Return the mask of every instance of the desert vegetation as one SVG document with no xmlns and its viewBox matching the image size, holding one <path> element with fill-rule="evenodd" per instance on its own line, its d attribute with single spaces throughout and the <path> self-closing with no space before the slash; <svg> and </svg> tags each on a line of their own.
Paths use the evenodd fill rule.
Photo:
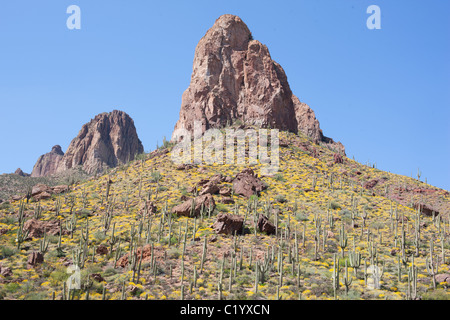
<svg viewBox="0 0 450 320">
<path fill-rule="evenodd" d="M 248 166 L 258 175 L 262 166 L 215 165 L 177 166 L 170 161 L 170 144 L 164 140 L 163 146 L 152 152 L 93 179 L 75 181 L 69 190 L 39 201 L 13 200 L 0 204 L 0 299 L 84 299 L 107 300 L 142 299 L 380 299 L 448 299 L 450 247 L 448 238 L 450 231 L 449 192 L 431 186 L 415 178 L 388 173 L 336 154 L 326 147 L 313 144 L 306 136 L 280 132 L 280 140 L 285 142 L 280 149 L 280 171 L 272 176 L 259 177 L 267 188 L 249 197 L 236 194 L 233 178 Z M 230 234 L 218 234 L 214 225 L 219 214 L 242 217 L 243 227 Z M 212 193 L 215 205 L 203 205 L 197 210 L 195 199 L 199 199 L 206 185 L 217 176 L 223 177 L 217 190 Z M 80 268 L 80 289 L 68 290 L 67 281 L 73 274 L 68 268 L 75 265 Z M 180 215 L 173 209 L 187 201 L 193 202 L 187 215 Z M 273 233 L 260 228 L 257 222 L 263 215 L 274 228 Z"/>
</svg>

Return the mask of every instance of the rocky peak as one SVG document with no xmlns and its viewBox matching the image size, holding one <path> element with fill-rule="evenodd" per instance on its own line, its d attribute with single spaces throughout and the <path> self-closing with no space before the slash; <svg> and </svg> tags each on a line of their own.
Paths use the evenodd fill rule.
<svg viewBox="0 0 450 320">
<path fill-rule="evenodd" d="M 138 137 L 134 123 L 130 116 L 122 111 L 115 110 L 109 113 L 102 113 L 97 115 L 88 123 L 83 125 L 78 135 L 70 144 L 60 164 L 58 165 L 57 172 L 61 172 L 82 165 L 82 169 L 89 174 L 99 173 L 109 166 L 111 168 L 134 159 L 135 155 L 142 153 L 144 151 L 143 146 Z"/>
<path fill-rule="evenodd" d="M 314 113 L 310 107 L 302 102 L 292 93 L 283 68 L 271 58 L 268 48 L 257 40 L 253 40 L 252 34 L 246 24 L 237 16 L 226 14 L 218 18 L 214 24 L 201 39 L 196 47 L 190 86 L 183 94 L 179 121 L 175 124 L 175 129 L 183 128 L 193 132 L 195 120 L 201 122 L 203 132 L 210 128 L 221 128 L 238 120 L 246 125 L 255 125 L 259 127 L 267 127 L 294 132 L 303 132 L 317 143 L 321 142 L 333 145 L 335 149 L 344 152 L 344 148 L 341 143 L 336 144 L 333 140 L 324 136 Z"/>
<path fill-rule="evenodd" d="M 51 151 L 49 152 L 52 153 L 56 154 L 58 155 L 62 155 L 63 157 L 64 153 L 62 150 L 60 145 L 56 145 L 54 146 L 53 146 Z"/>
<path fill-rule="evenodd" d="M 35 165 L 32 170 L 31 177 L 36 177 L 49 176 L 55 174 L 58 167 L 64 155 L 60 145 L 56 145 L 52 147 L 51 151 L 39 157 Z"/>
<path fill-rule="evenodd" d="M 102 113 L 95 116 L 90 122 L 83 125 L 77 137 L 72 140 L 65 154 L 59 145 L 54 146 L 50 152 L 41 156 L 35 165 L 32 174 L 33 177 L 48 176 L 81 166 L 84 171 L 89 174 L 99 173 L 108 167 L 115 167 L 120 164 L 134 159 L 135 155 L 144 152 L 143 146 L 138 137 L 134 123 L 130 116 L 122 111 L 115 110 L 109 113 Z"/>
<path fill-rule="evenodd" d="M 28 177 L 31 175 L 27 173 L 26 172 L 25 174 L 21 168 L 19 168 L 13 173 L 22 177 Z"/>
</svg>

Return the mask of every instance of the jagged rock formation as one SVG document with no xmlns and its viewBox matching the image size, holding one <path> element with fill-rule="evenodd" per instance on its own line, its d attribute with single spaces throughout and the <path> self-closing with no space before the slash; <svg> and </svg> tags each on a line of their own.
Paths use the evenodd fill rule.
<svg viewBox="0 0 450 320">
<path fill-rule="evenodd" d="M 15 174 L 22 177 L 28 177 L 31 175 L 27 173 L 26 172 L 25 174 L 21 168 L 19 168 L 13 173 Z"/>
<path fill-rule="evenodd" d="M 143 153 L 144 149 L 142 144 L 138 137 L 134 123 L 130 116 L 122 111 L 115 110 L 110 113 L 102 113 L 98 115 L 88 123 L 83 125 L 77 137 L 73 139 L 57 169 L 57 173 L 79 166 L 88 174 L 100 173 L 107 167 L 111 168 L 134 159 L 137 154 Z"/>
<path fill-rule="evenodd" d="M 59 145 L 55 145 L 50 152 L 40 156 L 33 168 L 31 175 L 31 177 L 36 177 L 49 176 L 55 174 L 58 167 L 63 159 L 64 153 Z"/>
<path fill-rule="evenodd" d="M 81 167 L 86 173 L 91 174 L 100 173 L 105 169 L 115 167 L 120 164 L 133 160 L 136 155 L 144 152 L 143 146 L 137 135 L 134 122 L 129 115 L 122 111 L 115 110 L 110 113 L 102 113 L 98 115 L 88 123 L 83 125 L 77 137 L 72 140 L 65 154 L 62 151 L 60 146 L 53 147 L 52 151 L 40 157 L 33 170 L 32 177 L 47 176 L 60 173 L 70 169 Z"/>
<path fill-rule="evenodd" d="M 344 146 L 324 136 L 314 113 L 309 106 L 303 103 L 292 93 L 283 68 L 271 58 L 268 48 L 257 40 L 253 40 L 252 34 L 244 22 L 237 16 L 227 14 L 218 18 L 213 26 L 199 42 L 196 48 L 190 86 L 183 94 L 179 121 L 175 124 L 175 129 L 183 128 L 193 133 L 194 128 L 194 121 L 200 121 L 202 132 L 210 128 L 220 128 L 233 123 L 237 120 L 246 125 L 255 125 L 259 127 L 267 127 L 290 131 L 296 133 L 300 131 L 306 134 L 317 143 L 322 142 L 330 144 L 337 150 L 344 152 Z"/>
</svg>

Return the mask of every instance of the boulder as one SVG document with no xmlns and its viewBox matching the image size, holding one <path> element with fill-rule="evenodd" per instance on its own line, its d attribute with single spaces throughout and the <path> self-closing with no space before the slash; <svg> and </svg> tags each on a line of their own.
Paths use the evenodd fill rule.
<svg viewBox="0 0 450 320">
<path fill-rule="evenodd" d="M 109 251 L 107 247 L 104 245 L 99 245 L 96 249 L 96 253 L 100 255 L 107 255 Z"/>
<path fill-rule="evenodd" d="M 269 219 L 265 216 L 261 214 L 260 213 L 257 223 L 258 231 L 266 233 L 267 235 L 271 235 L 276 233 L 276 229 L 273 223 L 269 221 Z"/>
<path fill-rule="evenodd" d="M 171 211 L 179 216 L 183 216 L 192 217 L 200 215 L 202 206 L 203 206 L 205 211 L 211 206 L 212 210 L 216 209 L 215 208 L 215 202 L 213 196 L 210 194 L 205 194 L 192 199 L 193 198 L 188 199 L 180 205 L 175 206 Z M 191 214 L 193 200 L 194 204 L 193 212 Z"/>
<path fill-rule="evenodd" d="M 444 273 L 442 274 L 438 274 L 435 276 L 436 282 L 437 283 L 441 283 L 446 282 L 450 283 L 450 274 Z"/>
<path fill-rule="evenodd" d="M 433 216 L 433 212 L 435 216 L 439 215 L 439 211 L 427 204 L 421 202 L 417 202 L 414 204 L 414 208 L 419 211 L 426 216 Z"/>
<path fill-rule="evenodd" d="M 240 172 L 233 181 L 233 185 L 234 193 L 238 195 L 242 195 L 249 198 L 253 195 L 259 195 L 261 191 L 262 191 L 268 188 L 256 175 L 251 168 L 247 168 Z"/>
<path fill-rule="evenodd" d="M 60 231 L 60 220 L 55 220 L 43 221 L 33 218 L 32 218 L 24 222 L 24 228 L 23 226 L 24 231 L 29 231 L 28 238 L 38 238 L 42 237 L 45 233 L 49 235 L 59 235 Z M 66 234 L 66 230 L 63 229 L 63 234 Z"/>
<path fill-rule="evenodd" d="M 219 187 L 216 182 L 212 181 L 211 181 L 204 185 L 203 187 L 199 194 L 199 195 L 210 194 L 215 194 L 219 193 Z"/>
<path fill-rule="evenodd" d="M 4 277 L 11 277 L 13 274 L 11 268 L 7 267 L 0 266 L 0 275 L 2 275 Z"/>
<path fill-rule="evenodd" d="M 343 158 L 341 154 L 337 153 L 336 152 L 333 156 L 334 160 L 334 164 L 339 164 L 343 163 Z"/>
<path fill-rule="evenodd" d="M 157 212 L 157 208 L 154 202 L 150 200 L 147 200 L 141 204 L 140 209 L 141 214 L 145 214 L 146 212 L 149 214 L 153 214 Z"/>
<path fill-rule="evenodd" d="M 232 235 L 236 232 L 238 234 L 242 233 L 243 224 L 245 219 L 241 216 L 222 213 L 219 213 L 213 226 L 213 228 L 217 234 L 223 234 Z"/>
<path fill-rule="evenodd" d="M 220 188 L 219 193 L 222 196 L 228 197 L 231 196 L 231 189 L 227 187 L 222 187 L 224 188 Z"/>
<path fill-rule="evenodd" d="M 377 179 L 373 179 L 371 180 L 370 180 L 364 183 L 363 186 L 366 189 L 372 189 L 378 184 L 379 180 Z"/>
<path fill-rule="evenodd" d="M 44 257 L 42 253 L 38 252 L 35 251 L 30 254 L 27 261 L 27 268 L 29 269 L 34 267 L 38 264 L 40 264 L 44 262 Z"/>
<path fill-rule="evenodd" d="M 59 194 L 67 192 L 69 189 L 70 188 L 66 185 L 57 185 L 59 186 L 52 187 L 52 189 L 55 194 Z"/>
<path fill-rule="evenodd" d="M 97 273 L 94 273 L 90 274 L 90 277 L 96 281 L 99 282 L 103 282 L 105 281 L 103 277 L 99 274 Z"/>
</svg>

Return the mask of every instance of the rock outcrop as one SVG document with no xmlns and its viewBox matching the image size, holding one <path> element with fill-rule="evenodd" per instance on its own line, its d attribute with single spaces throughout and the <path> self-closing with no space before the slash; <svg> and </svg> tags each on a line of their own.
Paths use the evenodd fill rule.
<svg viewBox="0 0 450 320">
<path fill-rule="evenodd" d="M 53 147 L 51 152 L 40 157 L 34 167 L 32 174 L 33 177 L 49 176 L 55 174 L 61 173 L 67 170 L 80 167 L 88 174 L 92 174 L 101 173 L 104 169 L 114 167 L 134 159 L 137 154 L 143 153 L 144 149 L 142 144 L 138 137 L 134 123 L 130 116 L 122 111 L 115 110 L 110 113 L 102 113 L 98 115 L 88 123 L 83 125 L 77 137 L 72 140 L 65 154 L 62 151 L 60 146 Z"/>
<path fill-rule="evenodd" d="M 44 256 L 41 252 L 35 251 L 33 251 L 29 256 L 27 262 L 27 269 L 33 268 L 34 267 L 44 262 Z"/>
<path fill-rule="evenodd" d="M 213 228 L 217 234 L 221 234 L 234 235 L 235 233 L 240 234 L 242 233 L 242 229 L 244 224 L 244 217 L 241 216 L 222 213 L 219 213 L 213 226 Z"/>
<path fill-rule="evenodd" d="M 250 125 L 267 128 L 275 128 L 296 133 L 300 131 L 310 137 L 314 142 L 330 144 L 334 149 L 344 152 L 344 146 L 324 136 L 313 111 L 309 106 L 302 102 L 292 93 L 283 68 L 271 58 L 268 48 L 257 40 L 253 40 L 252 34 L 244 22 L 237 16 L 227 14 L 218 18 L 213 26 L 198 43 L 195 52 L 190 86 L 183 94 L 179 121 L 175 124 L 175 129 L 185 129 L 194 133 L 194 121 L 200 122 L 202 132 L 212 128 L 219 128 L 238 121 L 245 125 Z"/>
<path fill-rule="evenodd" d="M 26 172 L 25 174 L 21 168 L 19 168 L 13 173 L 15 174 L 22 177 L 28 177 L 31 175 L 27 173 Z"/>
<path fill-rule="evenodd" d="M 271 222 L 270 221 L 267 217 L 262 214 L 260 214 L 257 223 L 258 231 L 263 232 L 269 235 L 276 234 L 276 229 L 275 225 Z"/>
<path fill-rule="evenodd" d="M 182 203 L 172 208 L 172 212 L 179 216 L 194 217 L 200 216 L 202 207 L 205 213 L 210 207 L 212 212 L 215 208 L 215 202 L 213 196 L 210 194 L 205 194 L 192 199 L 187 199 Z"/>
<path fill-rule="evenodd" d="M 55 235 L 59 235 L 61 230 L 60 221 L 55 219 L 46 221 L 42 221 L 34 218 L 31 218 L 24 223 L 23 230 L 29 232 L 28 239 L 37 239 L 41 237 L 45 234 L 54 236 Z M 62 232 L 65 234 L 68 232 L 64 229 Z"/>
<path fill-rule="evenodd" d="M 35 201 L 37 201 L 50 198 L 53 194 L 58 194 L 66 192 L 70 189 L 67 185 L 60 185 L 53 187 L 48 186 L 44 184 L 38 184 L 32 187 L 31 195 Z"/>
<path fill-rule="evenodd" d="M 88 123 L 83 126 L 78 135 L 70 144 L 64 156 L 57 169 L 58 173 L 79 166 L 88 174 L 102 173 L 103 169 L 116 167 L 117 165 L 126 163 L 134 158 L 138 154 L 143 153 L 144 149 L 142 144 L 138 137 L 134 123 L 130 116 L 122 111 L 115 110 L 110 113 L 102 113 L 98 115 Z"/>
<path fill-rule="evenodd" d="M 35 164 L 30 177 L 37 177 L 48 176 L 52 175 L 56 173 L 58 167 L 63 159 L 64 153 L 59 145 L 55 145 L 50 152 L 40 156 Z"/>
<path fill-rule="evenodd" d="M 233 185 L 234 193 L 238 195 L 242 195 L 247 198 L 249 198 L 253 195 L 259 196 L 260 192 L 267 189 L 267 185 L 261 180 L 258 177 L 251 168 L 246 168 L 236 176 L 236 177 L 233 181 Z"/>
</svg>

